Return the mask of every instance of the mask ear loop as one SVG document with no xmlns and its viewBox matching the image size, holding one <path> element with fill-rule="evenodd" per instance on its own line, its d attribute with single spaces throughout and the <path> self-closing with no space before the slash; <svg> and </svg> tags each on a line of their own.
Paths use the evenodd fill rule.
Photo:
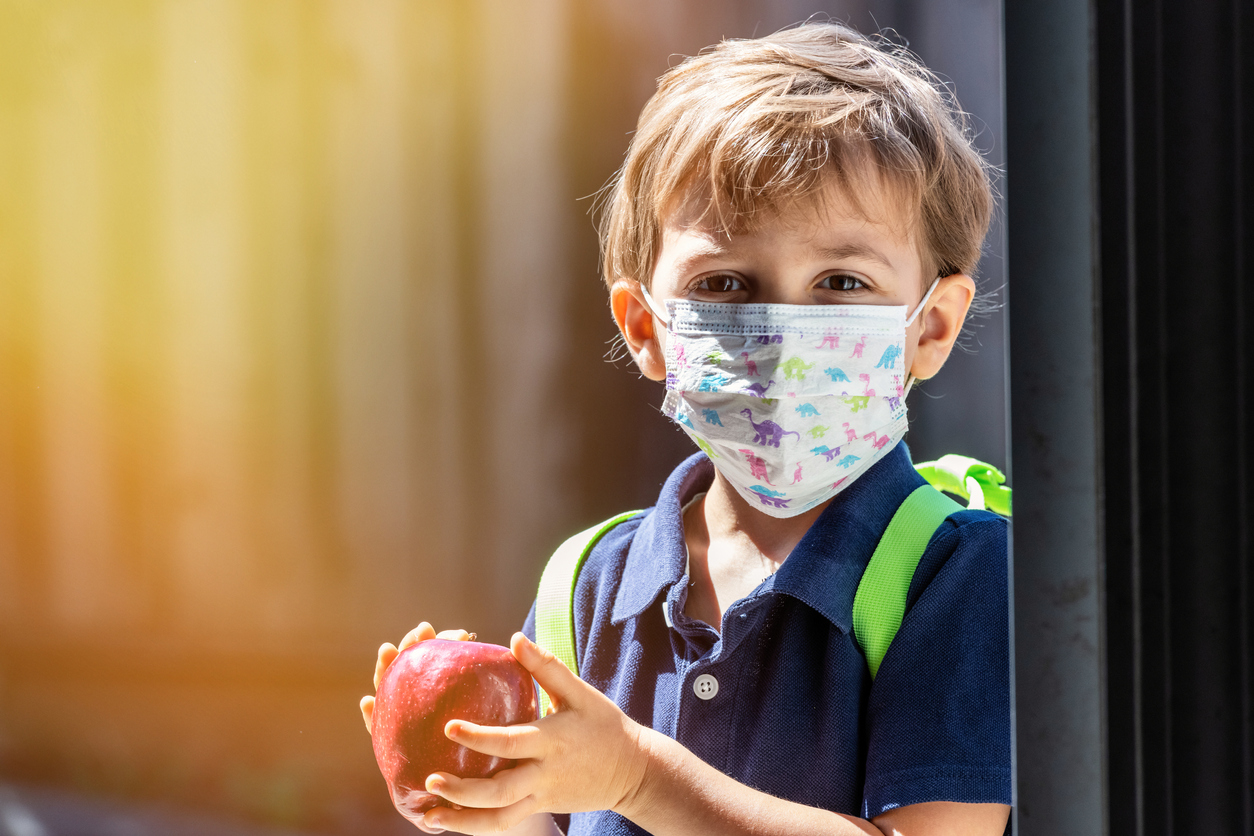
<svg viewBox="0 0 1254 836">
<path fill-rule="evenodd" d="M 907 319 L 904 326 L 908 328 L 917 318 L 939 283 L 939 277 L 937 277 L 930 286 L 914 310 Z M 912 374 L 908 373 L 903 393 L 903 397 L 908 394 L 916 380 Z"/>
<path fill-rule="evenodd" d="M 665 309 L 660 308 L 651 296 L 643 283 L 639 284 L 646 303 L 646 306 L 650 311 L 654 317 L 661 321 L 665 329 L 669 331 L 669 318 L 658 311 Z"/>
</svg>

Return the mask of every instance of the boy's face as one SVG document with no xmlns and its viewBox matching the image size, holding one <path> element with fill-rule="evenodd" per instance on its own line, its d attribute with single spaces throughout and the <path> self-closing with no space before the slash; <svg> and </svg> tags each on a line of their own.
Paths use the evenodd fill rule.
<svg viewBox="0 0 1254 836">
<path fill-rule="evenodd" d="M 649 292 L 660 306 L 668 299 L 738 303 L 906 305 L 912 313 L 933 279 L 925 273 L 910 214 L 893 203 L 891 190 L 873 188 L 858 195 L 864 210 L 854 205 L 836 182 L 828 181 L 817 198 L 794 203 L 774 212 L 766 212 L 749 228 L 729 235 L 691 206 L 681 206 L 663 219 L 661 242 Z M 969 277 L 958 275 L 943 278 L 924 311 L 907 329 L 905 364 L 919 378 L 929 377 L 939 369 L 956 338 L 975 289 Z M 657 380 L 664 378 L 665 329 L 633 304 L 644 304 L 635 282 L 619 282 L 611 292 L 615 317 L 644 375 Z M 924 350 L 915 369 L 922 341 Z"/>
</svg>

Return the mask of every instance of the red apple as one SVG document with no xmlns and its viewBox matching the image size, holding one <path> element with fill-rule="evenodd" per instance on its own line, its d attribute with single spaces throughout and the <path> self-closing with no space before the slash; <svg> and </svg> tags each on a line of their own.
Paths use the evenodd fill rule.
<svg viewBox="0 0 1254 836">
<path fill-rule="evenodd" d="M 518 663 L 508 648 L 479 642 L 432 639 L 408 647 L 398 655 L 384 673 L 376 693 L 372 722 L 372 736 L 375 755 L 399 813 L 423 829 L 421 822 L 424 812 L 445 802 L 424 790 L 426 779 L 439 770 L 464 778 L 483 778 L 514 766 L 516 762 L 478 753 L 448 739 L 443 731 L 447 722 L 456 718 L 484 725 L 502 726 L 538 719 L 538 699 L 531 675 Z"/>
</svg>

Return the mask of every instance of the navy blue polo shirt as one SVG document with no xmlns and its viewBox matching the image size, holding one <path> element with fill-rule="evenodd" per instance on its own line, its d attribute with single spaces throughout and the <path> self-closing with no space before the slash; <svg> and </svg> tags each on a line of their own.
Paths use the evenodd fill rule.
<svg viewBox="0 0 1254 836">
<path fill-rule="evenodd" d="M 904 620 L 873 681 L 852 629 L 852 603 L 860 578 L 894 511 L 912 490 L 923 484 L 903 442 L 841 493 L 827 507 L 775 574 L 724 612 L 722 633 L 683 614 L 688 587 L 681 508 L 712 483 L 714 469 L 703 453 L 689 458 L 667 479 L 655 507 L 614 529 L 595 547 L 581 570 L 574 597 L 576 648 L 582 678 L 610 697 L 634 720 L 673 737 L 706 762 L 747 785 L 782 798 L 868 819 L 895 807 L 929 801 L 1011 803 L 1006 521 L 986 511 L 962 511 L 951 515 L 932 538 L 911 583 Z M 568 836 L 645 833 L 615 813 L 599 812 L 572 815 Z M 534 605 L 523 632 L 534 638 Z"/>
</svg>

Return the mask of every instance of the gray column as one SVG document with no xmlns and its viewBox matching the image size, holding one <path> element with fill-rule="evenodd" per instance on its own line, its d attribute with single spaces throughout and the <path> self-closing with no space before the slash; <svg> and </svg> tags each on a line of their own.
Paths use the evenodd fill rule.
<svg viewBox="0 0 1254 836">
<path fill-rule="evenodd" d="M 1099 451 L 1101 422 L 1097 306 L 1098 277 L 1090 9 L 1086 0 L 1062 0 L 1050 3 L 1016 2 L 1006 6 L 1008 252 L 1013 483 L 1015 488 L 1014 555 L 1017 775 L 1016 833 L 1022 836 L 1080 835 L 1106 833 L 1103 715 L 1102 602 Z"/>
</svg>

